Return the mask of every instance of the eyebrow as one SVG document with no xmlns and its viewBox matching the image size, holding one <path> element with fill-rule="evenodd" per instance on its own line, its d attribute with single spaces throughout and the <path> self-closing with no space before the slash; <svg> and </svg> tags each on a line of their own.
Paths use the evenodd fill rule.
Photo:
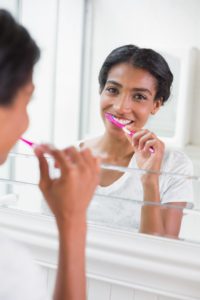
<svg viewBox="0 0 200 300">
<path fill-rule="evenodd" d="M 134 88 L 131 90 L 138 92 L 146 92 L 150 94 L 151 95 L 152 95 L 151 91 L 148 89 L 140 87 L 136 88 Z M 113 80 L 109 80 L 105 83 L 108 84 L 110 83 L 115 85 L 121 88 L 123 87 L 121 84 Z"/>
<path fill-rule="evenodd" d="M 106 84 L 109 83 L 113 84 L 117 86 L 121 87 L 123 86 L 119 83 L 115 81 L 111 80 L 107 80 L 106 83 Z"/>
</svg>

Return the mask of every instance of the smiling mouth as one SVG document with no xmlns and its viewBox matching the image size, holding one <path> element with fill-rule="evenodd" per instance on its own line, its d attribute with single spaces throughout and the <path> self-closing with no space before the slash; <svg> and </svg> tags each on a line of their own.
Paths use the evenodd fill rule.
<svg viewBox="0 0 200 300">
<path fill-rule="evenodd" d="M 106 119 L 117 127 L 122 128 L 134 122 L 134 121 L 122 118 L 117 117 L 111 114 L 106 112 L 105 115 Z"/>
<path fill-rule="evenodd" d="M 123 126 L 129 125 L 130 124 L 134 122 L 131 120 L 126 119 L 122 118 L 119 118 L 113 115 L 112 116 L 112 117 L 115 121 L 119 123 Z"/>
</svg>

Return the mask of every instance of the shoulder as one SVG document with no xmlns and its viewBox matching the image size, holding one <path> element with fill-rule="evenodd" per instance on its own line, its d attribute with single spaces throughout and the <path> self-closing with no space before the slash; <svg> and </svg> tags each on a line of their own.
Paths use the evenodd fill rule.
<svg viewBox="0 0 200 300">
<path fill-rule="evenodd" d="M 94 147 L 101 137 L 102 136 L 96 136 L 94 137 L 88 137 L 84 139 L 79 140 L 75 142 L 74 143 L 73 145 L 78 148 L 87 147 L 91 148 Z"/>
<path fill-rule="evenodd" d="M 100 149 L 99 146 L 99 141 L 100 141 L 102 137 L 101 136 L 97 136 L 99 137 L 96 137 L 85 139 L 80 140 L 75 143 L 74 144 L 75 147 L 80 150 L 80 149 L 84 148 L 88 148 L 92 151 L 93 155 L 98 155 L 102 156 L 104 155 Z"/>
<path fill-rule="evenodd" d="M 178 149 L 174 149 L 166 148 L 165 151 L 163 159 L 162 170 L 165 171 L 170 171 L 188 174 L 191 174 L 193 171 L 193 165 L 191 160 L 182 150 Z"/>
</svg>

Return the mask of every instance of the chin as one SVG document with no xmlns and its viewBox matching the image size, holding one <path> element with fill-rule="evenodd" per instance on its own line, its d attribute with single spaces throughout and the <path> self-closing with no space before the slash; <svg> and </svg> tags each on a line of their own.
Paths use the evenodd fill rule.
<svg viewBox="0 0 200 300">
<path fill-rule="evenodd" d="M 112 128 L 107 131 L 114 137 L 121 140 L 126 139 L 126 137 L 123 131 L 123 130 L 120 129 L 120 128 L 114 127 L 116 128 Z"/>
</svg>

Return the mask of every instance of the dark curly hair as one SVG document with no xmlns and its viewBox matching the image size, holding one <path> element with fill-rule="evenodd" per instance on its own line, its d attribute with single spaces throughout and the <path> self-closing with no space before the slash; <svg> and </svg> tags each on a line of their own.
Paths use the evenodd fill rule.
<svg viewBox="0 0 200 300">
<path fill-rule="evenodd" d="M 146 70 L 152 75 L 153 75 L 157 82 L 157 92 L 154 100 L 162 99 L 163 103 L 166 102 L 170 95 L 170 90 L 173 79 L 173 75 L 167 63 L 163 57 L 158 53 L 152 49 L 140 48 L 134 45 L 125 45 L 115 49 L 108 55 L 101 68 L 99 75 L 100 92 L 102 92 L 107 80 L 108 74 L 111 68 L 116 65 L 120 63 L 130 63 L 132 66 Z"/>
<path fill-rule="evenodd" d="M 7 10 L 0 9 L 0 105 L 10 105 L 13 101 L 18 90 L 26 84 L 30 80 L 35 63 L 37 62 L 40 56 L 40 51 L 34 40 L 31 37 L 27 30 L 21 25 L 15 21 L 15 20 Z"/>
</svg>

